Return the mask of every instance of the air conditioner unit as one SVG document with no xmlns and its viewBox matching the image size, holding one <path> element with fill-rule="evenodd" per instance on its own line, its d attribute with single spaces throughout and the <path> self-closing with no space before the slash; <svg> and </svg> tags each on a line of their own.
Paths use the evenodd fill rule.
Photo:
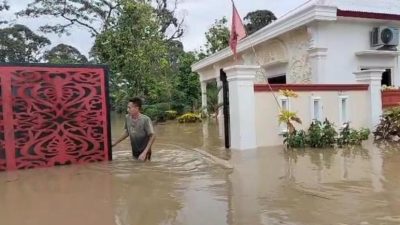
<svg viewBox="0 0 400 225">
<path fill-rule="evenodd" d="M 371 46 L 374 47 L 383 46 L 390 47 L 394 47 L 398 45 L 399 45 L 399 29 L 394 27 L 385 26 L 382 26 L 378 27 L 374 27 L 370 34 L 371 38 Z"/>
</svg>

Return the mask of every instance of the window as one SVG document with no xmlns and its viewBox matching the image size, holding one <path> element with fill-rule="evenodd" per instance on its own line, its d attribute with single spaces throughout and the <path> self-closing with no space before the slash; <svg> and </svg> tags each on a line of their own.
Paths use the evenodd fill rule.
<svg viewBox="0 0 400 225">
<path fill-rule="evenodd" d="M 320 97 L 311 97 L 311 119 L 314 120 L 322 121 L 322 106 Z"/>
<path fill-rule="evenodd" d="M 268 78 L 268 83 L 271 84 L 286 84 L 286 75 L 284 74 L 282 75 L 276 76 Z"/>
<path fill-rule="evenodd" d="M 281 96 L 279 99 L 280 104 L 282 112 L 283 111 L 290 111 L 290 103 L 288 98 L 287 97 Z M 280 132 L 283 133 L 287 132 L 287 125 L 283 123 L 281 123 L 280 126 Z"/>
<path fill-rule="evenodd" d="M 384 73 L 383 71 L 381 85 L 391 86 L 392 84 L 391 73 L 391 69 L 386 69 Z"/>
<path fill-rule="evenodd" d="M 288 111 L 289 109 L 289 102 L 288 98 L 284 97 L 282 97 L 281 100 L 281 109 L 284 110 Z"/>
<path fill-rule="evenodd" d="M 345 123 L 349 122 L 348 104 L 348 96 L 339 96 L 339 114 L 340 116 L 339 121 L 342 126 Z"/>
</svg>

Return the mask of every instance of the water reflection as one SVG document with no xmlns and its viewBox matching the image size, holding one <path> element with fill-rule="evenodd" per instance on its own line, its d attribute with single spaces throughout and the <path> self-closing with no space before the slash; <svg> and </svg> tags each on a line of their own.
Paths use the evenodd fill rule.
<svg viewBox="0 0 400 225">
<path fill-rule="evenodd" d="M 222 225 L 263 224 L 273 225 L 282 224 L 310 225 L 331 224 L 380 224 L 391 225 L 400 223 L 400 152 L 399 144 L 368 142 L 362 147 L 343 149 L 325 149 L 285 150 L 281 147 L 259 149 L 245 152 L 224 150 L 218 124 L 213 120 L 206 123 L 185 125 L 172 122 L 156 125 L 157 138 L 152 161 L 145 163 L 134 161 L 131 156 L 129 142 L 125 141 L 113 150 L 114 162 L 23 171 L 11 173 L 0 173 L 0 223 L 9 225 L 34 224 L 134 225 L 185 224 L 193 225 L 214 224 Z M 234 166 L 233 171 L 219 167 L 194 150 L 194 148 L 201 148 L 216 156 L 229 160 Z M 123 116 L 112 115 L 112 134 L 114 139 L 120 135 L 123 125 Z"/>
</svg>

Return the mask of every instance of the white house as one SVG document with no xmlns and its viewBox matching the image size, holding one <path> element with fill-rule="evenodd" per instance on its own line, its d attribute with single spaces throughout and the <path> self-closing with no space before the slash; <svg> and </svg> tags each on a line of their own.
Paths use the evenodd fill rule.
<svg viewBox="0 0 400 225">
<path fill-rule="evenodd" d="M 279 110 L 278 105 L 297 112 L 303 120 L 303 128 L 307 127 L 313 119 L 327 118 L 337 125 L 350 121 L 353 127 L 374 127 L 378 122 L 382 111 L 381 94 L 381 84 L 400 86 L 400 51 L 396 50 L 399 43 L 400 11 L 400 0 L 313 0 L 299 6 L 266 27 L 240 41 L 238 45 L 239 60 L 233 61 L 232 51 L 228 48 L 214 54 L 192 65 L 192 70 L 199 73 L 203 92 L 203 107 L 207 104 L 205 95 L 207 82 L 216 79 L 221 86 L 220 74 L 225 73 L 229 82 L 230 122 L 231 147 L 237 149 L 247 149 L 261 146 L 278 145 L 282 143 L 281 133 L 284 128 L 278 124 L 277 117 Z M 299 93 L 299 99 L 286 99 L 279 95 L 278 89 L 290 89 Z"/>
</svg>

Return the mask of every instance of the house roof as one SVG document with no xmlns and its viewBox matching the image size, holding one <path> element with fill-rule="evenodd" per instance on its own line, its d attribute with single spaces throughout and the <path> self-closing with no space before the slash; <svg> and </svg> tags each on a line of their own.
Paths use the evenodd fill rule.
<svg viewBox="0 0 400 225">
<path fill-rule="evenodd" d="M 400 0 L 317 0 L 315 4 L 322 4 L 326 5 L 335 6 L 340 10 L 347 11 L 364 12 L 377 13 L 387 14 L 400 15 Z"/>
<path fill-rule="evenodd" d="M 275 21 L 251 35 L 243 39 L 238 43 L 237 50 L 238 53 L 242 52 L 256 45 L 276 37 L 285 33 L 314 21 L 333 21 L 337 20 L 337 17 L 354 17 L 389 20 L 400 20 L 400 0 L 309 0 L 279 18 Z M 233 56 L 233 54 L 229 47 L 228 47 L 192 65 L 192 70 L 197 72 L 205 68 Z"/>
</svg>

